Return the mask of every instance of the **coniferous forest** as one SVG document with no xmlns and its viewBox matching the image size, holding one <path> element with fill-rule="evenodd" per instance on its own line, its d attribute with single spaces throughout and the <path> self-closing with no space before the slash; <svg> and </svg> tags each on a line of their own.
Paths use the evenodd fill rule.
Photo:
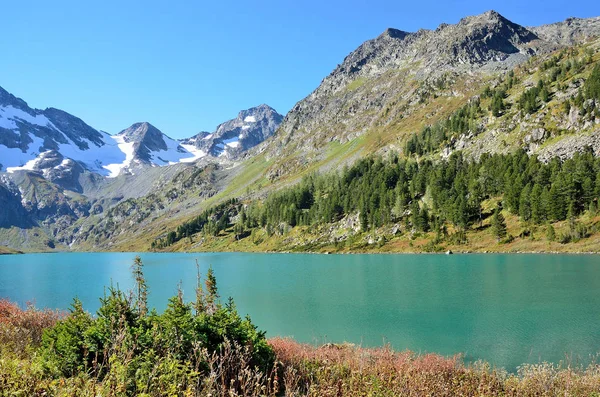
<svg viewBox="0 0 600 397">
<path fill-rule="evenodd" d="M 570 220 L 569 232 L 555 237 L 564 243 L 588 237 L 590 230 L 576 219 L 585 212 L 596 214 L 600 192 L 600 160 L 588 151 L 563 161 L 556 157 L 548 163 L 544 163 L 522 151 L 504 155 L 483 155 L 476 161 L 467 161 L 459 152 L 442 161 L 403 159 L 393 155 L 385 159 L 374 157 L 364 159 L 338 173 L 307 176 L 297 185 L 272 194 L 263 202 L 252 202 L 248 204 L 232 201 L 210 210 L 170 233 L 167 239 L 158 241 L 153 247 L 165 247 L 198 232 L 214 235 L 232 226 L 237 237 L 245 237 L 251 229 L 262 228 L 273 234 L 282 224 L 289 227 L 318 225 L 336 222 L 349 215 L 358 214 L 361 231 L 369 231 L 391 223 L 399 223 L 409 230 L 420 232 L 434 232 L 437 239 L 449 239 L 459 243 L 465 239 L 465 230 L 481 227 L 483 220 L 493 214 L 484 212 L 483 203 L 492 200 L 496 202 L 494 213 L 504 210 L 517 216 L 526 229 L 528 225 L 542 225 L 559 221 Z M 500 233 L 497 237 L 500 242 L 513 237 Z"/>
</svg>

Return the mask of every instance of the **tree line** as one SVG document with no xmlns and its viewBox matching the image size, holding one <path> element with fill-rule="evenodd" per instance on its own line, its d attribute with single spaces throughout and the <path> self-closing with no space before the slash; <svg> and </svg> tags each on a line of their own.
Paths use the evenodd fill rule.
<svg viewBox="0 0 600 397">
<path fill-rule="evenodd" d="M 499 203 L 500 209 L 516 215 L 524 225 L 537 225 L 576 218 L 586 211 L 596 212 L 600 193 L 600 159 L 595 157 L 590 148 L 568 160 L 554 158 L 547 164 L 521 150 L 510 154 L 483 154 L 479 160 L 466 160 L 459 151 L 443 161 L 405 159 L 393 154 L 389 158 L 373 157 L 365 158 L 339 172 L 310 175 L 294 186 L 272 193 L 267 199 L 243 204 L 235 200 L 207 212 L 213 215 L 206 220 L 203 214 L 191 222 L 196 225 L 200 223 L 227 224 L 222 230 L 233 227 L 236 235 L 243 235 L 244 231 L 262 227 L 271 235 L 283 225 L 287 227 L 320 225 L 338 221 L 347 216 L 358 215 L 361 231 L 368 231 L 392 223 L 401 223 L 408 229 L 424 232 L 432 231 L 446 235 L 450 227 L 456 234 L 459 241 L 464 240 L 464 231 L 479 226 L 492 213 L 484 213 L 484 201 L 495 200 Z M 192 229 L 187 223 L 180 226 L 174 234 L 183 236 L 189 230 L 202 230 L 208 234 L 208 229 Z M 585 237 L 586 232 L 578 229 L 578 223 L 573 220 L 573 238 Z"/>
</svg>

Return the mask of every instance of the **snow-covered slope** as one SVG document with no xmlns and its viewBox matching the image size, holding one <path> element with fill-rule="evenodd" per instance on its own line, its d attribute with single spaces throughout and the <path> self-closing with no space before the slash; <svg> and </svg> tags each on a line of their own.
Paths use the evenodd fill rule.
<svg viewBox="0 0 600 397">
<path fill-rule="evenodd" d="M 191 162 L 204 155 L 204 151 L 192 146 L 185 147 L 147 123 L 138 123 L 114 136 L 94 129 L 79 119 L 61 110 L 50 108 L 44 110 L 32 109 L 22 100 L 15 97 L 0 87 L 0 171 L 14 172 L 19 170 L 46 171 L 62 165 L 44 161 L 44 157 L 49 157 L 75 161 L 89 171 L 110 177 L 116 176 L 132 167 L 146 165 L 159 166 L 182 162 Z"/>
<path fill-rule="evenodd" d="M 203 151 L 191 145 L 183 145 L 179 142 L 167 136 L 151 124 L 146 122 L 132 124 L 132 126 L 111 137 L 115 141 L 122 152 L 126 154 L 125 160 L 120 163 L 111 164 L 105 167 L 111 172 L 111 176 L 117 175 L 125 170 L 129 170 L 131 172 L 134 167 L 146 165 L 157 166 L 162 166 L 184 162 L 192 162 L 205 155 Z"/>
<path fill-rule="evenodd" d="M 136 167 L 163 166 L 184 162 L 193 162 L 204 156 L 235 158 L 239 154 L 260 143 L 273 134 L 284 117 L 265 104 L 240 112 L 236 118 L 219 125 L 214 133 L 202 132 L 191 138 L 178 141 L 169 137 L 147 122 L 137 123 L 115 135 L 96 130 L 78 118 L 55 108 L 40 110 L 30 108 L 25 101 L 14 96 L 0 87 L 0 172 L 34 171 L 43 175 L 64 175 L 67 169 L 73 171 L 73 175 L 79 175 L 80 171 L 86 170 L 108 177 L 115 177 L 124 173 L 135 174 Z"/>
</svg>

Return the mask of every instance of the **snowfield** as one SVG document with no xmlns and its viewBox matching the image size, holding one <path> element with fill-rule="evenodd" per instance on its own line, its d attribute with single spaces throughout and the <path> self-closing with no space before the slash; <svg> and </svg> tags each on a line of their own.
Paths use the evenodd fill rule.
<svg viewBox="0 0 600 397">
<path fill-rule="evenodd" d="M 31 125 L 42 126 L 57 131 L 63 135 L 67 143 L 58 145 L 58 151 L 65 159 L 65 165 L 69 158 L 80 163 L 89 170 L 111 178 L 119 175 L 126 171 L 137 162 L 134 151 L 135 142 L 126 142 L 122 135 L 112 135 L 102 132 L 102 145 L 87 140 L 88 149 L 81 149 L 51 122 L 43 115 L 33 115 L 11 106 L 0 107 L 0 127 L 12 131 L 19 135 L 20 124 L 26 123 Z M 0 144 L 0 171 L 5 171 L 10 173 L 23 170 L 33 170 L 40 159 L 41 154 L 45 152 L 43 139 L 29 132 L 28 136 L 32 141 L 24 152 L 19 148 L 10 148 Z M 175 140 L 163 135 L 162 137 L 168 149 L 150 153 L 150 164 L 154 166 L 163 166 L 182 162 L 191 163 L 207 154 L 193 145 L 182 145 Z"/>
<path fill-rule="evenodd" d="M 45 116 L 41 115 L 32 116 L 32 115 L 26 112 L 11 106 L 6 106 L 4 107 L 0 107 L 0 127 L 5 128 L 11 130 L 18 130 L 17 121 L 26 122 L 30 124 L 41 126 L 49 126 L 55 129 L 57 129 Z"/>
</svg>

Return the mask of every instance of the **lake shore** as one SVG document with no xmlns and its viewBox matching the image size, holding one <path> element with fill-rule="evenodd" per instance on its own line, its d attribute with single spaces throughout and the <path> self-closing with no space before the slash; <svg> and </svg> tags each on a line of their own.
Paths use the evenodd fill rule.
<svg viewBox="0 0 600 397">
<path fill-rule="evenodd" d="M 14 249 L 3 246 L 0 246 L 0 255 L 6 255 L 19 254 L 23 254 L 24 252 Z"/>
<path fill-rule="evenodd" d="M 585 366 L 568 362 L 525 364 L 516 372 L 508 372 L 483 361 L 465 365 L 462 355 L 446 356 L 434 353 L 422 354 L 409 351 L 395 351 L 389 346 L 366 348 L 347 343 L 312 345 L 300 343 L 291 338 L 269 338 L 264 348 L 271 351 L 270 363 L 260 369 L 254 366 L 248 349 L 225 342 L 222 348 L 213 354 L 199 353 L 185 361 L 167 353 L 150 352 L 152 359 L 140 368 L 139 361 L 147 358 L 132 345 L 120 342 L 115 335 L 106 351 L 108 364 L 99 370 L 94 364 L 81 362 L 78 367 L 59 369 L 46 361 L 51 359 L 59 363 L 47 341 L 55 337 L 63 343 L 55 348 L 64 350 L 66 346 L 74 345 L 78 336 L 60 323 L 84 327 L 94 320 L 82 314 L 69 314 L 30 307 L 25 310 L 6 300 L 0 300 L 0 356 L 0 378 L 3 391 L 20 395 L 127 395 L 116 391 L 129 390 L 128 395 L 143 391 L 150 392 L 143 395 L 221 395 L 236 396 L 261 395 L 272 397 L 283 395 L 294 396 L 420 395 L 453 396 L 458 395 L 519 396 L 558 395 L 587 396 L 600 394 L 600 365 L 595 363 Z M 184 311 L 178 314 L 191 322 L 195 318 Z M 71 350 L 72 357 L 77 358 L 80 350 Z M 201 366 L 193 367 L 191 363 L 195 358 Z M 201 335 L 185 334 L 188 339 Z"/>
</svg>

